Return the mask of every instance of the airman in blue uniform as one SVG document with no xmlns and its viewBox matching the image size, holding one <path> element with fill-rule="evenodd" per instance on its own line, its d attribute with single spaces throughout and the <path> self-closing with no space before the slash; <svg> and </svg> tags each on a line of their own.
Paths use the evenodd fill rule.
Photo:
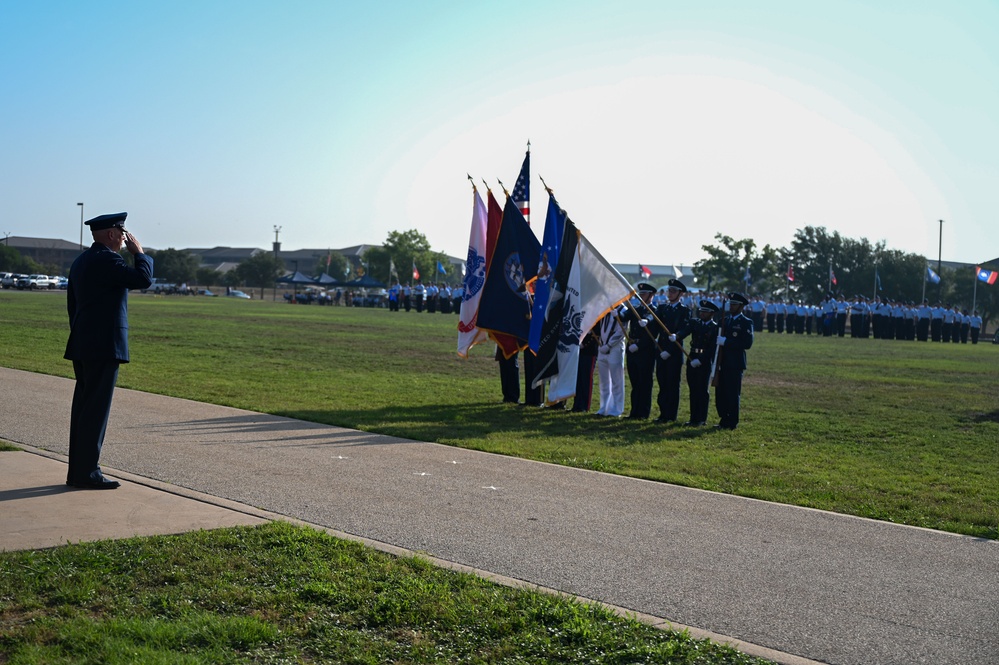
<svg viewBox="0 0 999 665">
<path fill-rule="evenodd" d="M 720 421 L 716 427 L 735 430 L 739 423 L 742 377 L 747 366 L 746 351 L 752 346 L 754 337 L 752 321 L 741 312 L 748 301 L 747 297 L 739 293 L 730 293 L 728 297 L 729 307 L 729 315 L 725 317 L 720 333 L 716 339 L 716 345 L 720 346 L 716 372 L 717 383 L 715 396 L 716 408 Z"/>
<path fill-rule="evenodd" d="M 107 426 L 119 365 L 129 362 L 127 298 L 129 289 L 145 289 L 150 286 L 153 273 L 153 259 L 143 252 L 142 245 L 124 229 L 125 212 L 96 217 L 87 222 L 95 242 L 75 260 L 69 273 L 67 299 L 70 333 L 64 357 L 73 362 L 76 384 L 72 404 L 67 485 L 89 489 L 116 489 L 120 483 L 104 478 L 98 463 Z M 134 267 L 130 267 L 118 252 L 123 246 L 133 255 Z"/>
</svg>

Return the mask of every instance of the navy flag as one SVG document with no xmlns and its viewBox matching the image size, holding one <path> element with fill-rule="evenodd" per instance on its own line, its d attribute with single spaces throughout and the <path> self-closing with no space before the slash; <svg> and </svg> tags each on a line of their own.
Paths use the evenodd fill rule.
<svg viewBox="0 0 999 665">
<path fill-rule="evenodd" d="M 535 278 L 540 254 L 540 245 L 523 216 L 510 197 L 507 197 L 495 248 L 491 257 L 485 285 L 482 292 L 477 323 L 479 328 L 496 333 L 506 333 L 522 341 L 521 349 L 525 345 L 530 333 L 531 299 L 527 284 Z"/>
</svg>

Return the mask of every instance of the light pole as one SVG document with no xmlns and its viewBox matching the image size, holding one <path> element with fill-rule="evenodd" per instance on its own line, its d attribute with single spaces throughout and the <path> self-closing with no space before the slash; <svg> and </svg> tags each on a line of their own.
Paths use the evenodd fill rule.
<svg viewBox="0 0 999 665">
<path fill-rule="evenodd" d="M 84 202 L 78 202 L 77 204 L 80 208 L 80 221 L 81 219 L 80 226 L 80 250 L 83 251 L 83 244 L 82 240 L 83 236 L 83 232 Z"/>
</svg>

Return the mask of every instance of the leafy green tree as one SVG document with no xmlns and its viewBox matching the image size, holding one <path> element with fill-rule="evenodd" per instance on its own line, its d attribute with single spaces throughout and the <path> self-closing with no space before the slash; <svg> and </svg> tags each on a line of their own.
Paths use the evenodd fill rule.
<svg viewBox="0 0 999 665">
<path fill-rule="evenodd" d="M 0 271 L 27 274 L 55 274 L 59 272 L 58 267 L 51 265 L 47 266 L 43 266 L 30 257 L 25 257 L 15 248 L 5 245 L 0 245 Z"/>
<path fill-rule="evenodd" d="M 162 250 L 149 252 L 154 259 L 155 273 L 158 279 L 179 284 L 195 281 L 200 262 L 197 256 L 185 251 L 170 248 Z"/>
<path fill-rule="evenodd" d="M 977 272 L 974 266 L 957 270 L 944 270 L 941 276 L 941 284 L 945 285 L 944 292 L 945 303 L 953 304 L 970 313 L 977 309 L 983 320 L 983 326 L 986 327 L 999 313 L 999 284 L 989 285 L 977 279 Z M 981 266 L 991 269 L 997 269 Z"/>
<path fill-rule="evenodd" d="M 249 286 L 265 288 L 273 287 L 277 278 L 283 270 L 283 262 L 275 258 L 272 252 L 260 252 L 242 262 L 232 272 L 236 273 L 239 282 Z M 227 281 L 226 285 L 233 286 Z"/>
<path fill-rule="evenodd" d="M 199 267 L 196 273 L 196 280 L 197 284 L 207 287 L 210 287 L 220 283 L 220 280 L 222 276 L 216 269 L 208 267 Z"/>
<path fill-rule="evenodd" d="M 748 239 L 736 240 L 720 233 L 715 235 L 716 244 L 701 246 L 710 257 L 694 264 L 694 268 L 702 283 L 708 285 L 711 290 L 748 290 L 752 293 L 770 293 L 778 284 L 774 276 L 773 266 L 779 261 L 778 252 L 768 245 L 758 250 L 755 241 Z M 750 283 L 747 289 L 745 279 L 747 266 L 750 274 Z"/>
<path fill-rule="evenodd" d="M 329 252 L 328 256 L 322 256 L 318 258 L 313 270 L 312 274 L 317 275 L 327 274 L 332 277 L 338 279 L 343 279 L 350 267 L 350 263 L 347 258 L 338 252 Z M 327 266 L 327 258 L 329 258 L 329 263 Z"/>
<path fill-rule="evenodd" d="M 390 261 L 394 263 L 402 283 L 411 282 L 412 268 L 414 264 L 419 271 L 423 282 L 439 282 L 446 281 L 453 284 L 460 281 L 460 276 L 439 274 L 437 268 L 438 261 L 449 270 L 449 258 L 445 253 L 433 251 L 429 242 L 423 234 L 415 230 L 401 232 L 391 230 L 382 248 L 386 251 L 384 255 L 373 247 L 364 255 L 370 273 L 379 280 L 389 283 Z"/>
</svg>

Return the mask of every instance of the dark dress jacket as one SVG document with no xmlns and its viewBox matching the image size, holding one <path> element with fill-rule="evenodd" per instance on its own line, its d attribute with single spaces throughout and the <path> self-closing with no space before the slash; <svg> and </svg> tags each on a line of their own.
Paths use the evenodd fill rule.
<svg viewBox="0 0 999 665">
<path fill-rule="evenodd" d="M 726 337 L 725 344 L 721 351 L 719 365 L 721 369 L 745 370 L 747 366 L 746 350 L 752 347 L 754 336 L 752 320 L 741 313 L 735 316 L 727 316 L 724 321 L 719 335 Z"/>
<path fill-rule="evenodd" d="M 67 296 L 67 307 L 70 323 L 70 334 L 64 358 L 72 361 L 99 360 L 129 362 L 127 299 L 129 289 L 144 289 L 150 287 L 153 270 L 153 259 L 144 253 L 134 255 L 135 268 L 130 267 L 122 256 L 101 243 L 96 242 L 74 261 L 70 271 Z"/>
</svg>

